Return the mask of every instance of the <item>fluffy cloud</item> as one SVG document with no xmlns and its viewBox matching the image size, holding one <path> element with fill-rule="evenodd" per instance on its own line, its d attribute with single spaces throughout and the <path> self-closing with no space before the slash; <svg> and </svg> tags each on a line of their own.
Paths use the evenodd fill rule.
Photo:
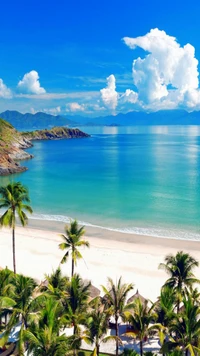
<svg viewBox="0 0 200 356">
<path fill-rule="evenodd" d="M 127 102 L 134 104 L 137 102 L 138 98 L 138 94 L 132 90 L 128 89 L 126 89 L 125 93 L 120 96 L 120 102 L 126 103 Z"/>
<path fill-rule="evenodd" d="M 103 102 L 106 107 L 112 110 L 115 110 L 117 106 L 118 100 L 118 94 L 116 90 L 116 82 L 115 77 L 112 73 L 107 79 L 107 87 L 103 89 L 100 90 L 101 96 L 101 98 Z"/>
<path fill-rule="evenodd" d="M 85 106 L 84 104 L 80 104 L 76 102 L 74 102 L 66 104 L 66 111 L 69 112 L 74 112 L 83 111 L 85 110 Z"/>
<path fill-rule="evenodd" d="M 61 112 L 61 108 L 62 107 L 58 106 L 54 108 L 43 109 L 43 112 L 53 115 L 59 115 Z"/>
<path fill-rule="evenodd" d="M 26 73 L 21 81 L 20 80 L 17 86 L 21 93 L 30 94 L 37 94 L 37 95 L 46 93 L 45 89 L 42 87 L 40 85 L 38 72 L 33 70 L 28 73 Z"/>
<path fill-rule="evenodd" d="M 200 103 L 200 96 L 198 87 L 199 83 L 198 76 L 198 61 L 195 57 L 195 50 L 193 46 L 188 44 L 182 47 L 180 46 L 175 37 L 167 35 L 165 31 L 161 31 L 158 29 L 152 29 L 150 32 L 143 36 L 132 38 L 126 37 L 123 39 L 126 45 L 133 49 L 139 47 L 148 52 L 148 54 L 143 58 L 139 57 L 133 61 L 132 72 L 134 85 L 137 87 L 138 93 L 138 99 L 145 105 L 150 107 L 155 105 L 155 103 L 162 103 L 163 106 L 168 103 L 171 107 L 180 104 L 191 107 Z"/>
<path fill-rule="evenodd" d="M 2 79 L 0 79 L 0 98 L 12 98 L 12 93 L 10 89 L 4 84 Z"/>
</svg>

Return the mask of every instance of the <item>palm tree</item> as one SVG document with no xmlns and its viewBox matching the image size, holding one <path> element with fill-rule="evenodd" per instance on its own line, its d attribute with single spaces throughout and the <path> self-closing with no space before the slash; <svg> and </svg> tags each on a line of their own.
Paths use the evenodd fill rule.
<svg viewBox="0 0 200 356">
<path fill-rule="evenodd" d="M 33 278 L 24 276 L 20 274 L 16 274 L 12 280 L 13 288 L 14 286 L 12 298 L 15 300 L 16 304 L 14 312 L 12 317 L 15 322 L 20 321 L 25 329 L 27 328 L 29 316 L 33 312 L 35 307 L 36 307 L 35 299 L 33 297 L 33 293 L 37 285 L 37 284 Z"/>
<path fill-rule="evenodd" d="M 13 288 L 13 286 L 11 282 L 13 274 L 13 272 L 6 267 L 5 269 L 0 270 L 0 298 L 9 297 L 11 297 L 11 292 Z M 10 308 L 2 308 L 0 314 L 0 327 L 1 329 L 2 321 L 3 316 L 5 320 L 5 326 L 7 323 L 7 317 L 11 312 Z"/>
<path fill-rule="evenodd" d="M 15 305 L 15 301 L 11 298 L 6 296 L 2 296 L 4 297 L 0 297 L 0 315 L 6 317 L 4 316 L 8 314 L 7 313 L 12 311 Z M 4 331 L 1 333 L 0 342 L 0 347 L 4 347 L 8 342 L 8 340 L 10 332 L 10 328 L 7 327 L 6 323 L 6 321 L 4 326 L 1 322 L 0 328 L 0 332 Z"/>
<path fill-rule="evenodd" d="M 156 320 L 157 324 L 156 326 L 158 330 L 161 346 L 165 341 L 166 337 L 168 338 L 169 334 L 169 330 L 170 326 L 173 321 L 175 316 L 176 300 L 176 296 L 175 291 L 168 286 L 164 285 L 161 289 L 161 293 L 158 299 L 154 304 L 154 310 L 156 314 Z"/>
<path fill-rule="evenodd" d="M 198 307 L 190 296 L 183 299 L 183 307 L 184 305 L 183 311 L 179 314 L 177 314 L 175 318 L 173 324 L 172 322 L 170 326 L 171 334 L 175 335 L 174 339 L 170 338 L 170 340 L 163 345 L 162 350 L 163 352 L 167 352 L 174 349 L 178 349 L 184 351 L 186 356 L 190 355 L 194 356 L 195 355 L 200 354 L 200 308 Z"/>
<path fill-rule="evenodd" d="M 104 343 L 114 338 L 115 340 L 115 337 L 111 336 L 106 336 L 107 331 L 108 329 L 108 325 L 109 319 L 111 315 L 111 310 L 106 308 L 104 304 L 102 304 L 101 299 L 102 298 L 98 297 L 94 299 L 90 302 L 91 309 L 92 308 L 86 316 L 86 337 L 83 338 L 85 342 L 92 344 L 94 343 L 95 347 L 94 348 L 93 355 L 95 355 L 99 356 L 100 349 L 100 345 L 102 342 Z"/>
<path fill-rule="evenodd" d="M 168 286 L 163 286 L 161 289 L 161 293 L 159 297 L 157 302 L 154 305 L 154 309 L 157 315 L 157 322 L 159 323 L 166 328 L 167 328 L 171 321 L 173 320 L 174 316 L 174 312 L 175 308 L 176 300 L 175 292 Z"/>
<path fill-rule="evenodd" d="M 28 221 L 28 218 L 24 211 L 25 210 L 32 214 L 32 209 L 26 202 L 30 201 L 28 193 L 28 189 L 19 182 L 13 182 L 4 187 L 0 187 L 0 209 L 3 208 L 7 209 L 0 218 L 0 226 L 9 226 L 12 230 L 12 237 L 13 259 L 13 265 L 14 273 L 16 273 L 16 268 L 15 247 L 15 237 L 16 215 L 17 215 L 22 226 L 26 225 Z"/>
<path fill-rule="evenodd" d="M 81 259 L 83 257 L 82 256 L 79 250 L 78 252 L 78 247 L 84 246 L 89 247 L 89 242 L 84 240 L 82 240 L 82 237 L 85 233 L 84 227 L 83 225 L 80 229 L 78 226 L 78 222 L 75 220 L 70 223 L 70 226 L 65 225 L 65 231 L 66 235 L 62 234 L 61 236 L 64 242 L 59 244 L 59 248 L 62 250 L 67 250 L 67 251 L 61 261 L 61 263 L 65 263 L 68 259 L 69 253 L 71 250 L 72 264 L 72 268 L 71 275 L 73 278 L 74 272 L 74 265 L 76 265 L 77 259 Z"/>
<path fill-rule="evenodd" d="M 91 282 L 86 283 L 82 280 L 80 276 L 75 274 L 71 279 L 71 280 L 67 287 L 67 296 L 64 301 L 62 301 L 64 307 L 66 318 L 66 324 L 69 326 L 73 326 L 72 347 L 74 356 L 76 354 L 76 350 L 80 348 L 81 340 L 81 331 L 79 325 L 86 323 L 85 322 L 85 318 L 88 306 L 89 297 Z"/>
<path fill-rule="evenodd" d="M 179 251 L 175 256 L 171 255 L 167 255 L 165 258 L 165 263 L 161 263 L 158 268 L 164 269 L 171 277 L 166 281 L 165 285 L 167 285 L 172 288 L 176 291 L 177 301 L 177 312 L 179 312 L 180 307 L 180 303 L 183 297 L 187 291 L 191 289 L 194 283 L 199 283 L 199 280 L 195 277 L 193 273 L 193 269 L 199 265 L 198 261 L 193 258 L 190 254 Z"/>
<path fill-rule="evenodd" d="M 125 305 L 128 292 L 133 289 L 133 284 L 122 284 L 122 278 L 120 277 L 116 284 L 115 284 L 111 278 L 108 278 L 108 286 L 107 288 L 103 286 L 102 287 L 105 294 L 105 301 L 108 306 L 111 307 L 115 320 L 115 324 L 116 344 L 116 356 L 118 356 L 119 348 L 119 326 L 118 328 L 119 321 L 119 317 L 124 318 L 124 313 L 127 309 L 129 307 Z"/>
<path fill-rule="evenodd" d="M 78 331 L 78 326 L 81 322 L 83 318 L 83 314 L 85 316 L 88 305 L 88 302 L 90 290 L 91 282 L 85 283 L 84 282 L 79 275 L 75 274 L 71 279 L 71 280 L 67 288 L 67 296 L 65 302 L 65 308 L 67 316 L 68 322 L 69 324 L 73 325 L 74 329 L 73 334 L 74 332 L 74 336 Z"/>
<path fill-rule="evenodd" d="M 19 334 L 19 339 L 17 345 L 19 356 L 24 355 L 24 346 L 23 333 L 27 328 L 32 318 L 35 318 L 36 313 L 40 308 L 37 301 L 33 296 L 34 291 L 37 285 L 34 279 L 18 274 L 13 276 L 11 281 L 13 288 L 11 292 L 12 297 L 15 302 L 15 305 L 12 311 L 12 314 L 8 324 L 8 330 L 20 323 L 21 326 Z"/>
<path fill-rule="evenodd" d="M 44 293 L 53 297 L 57 300 L 59 300 L 62 302 L 63 299 L 67 297 L 67 287 L 69 284 L 69 278 L 65 276 L 63 276 L 61 270 L 59 266 L 51 275 L 45 275 L 45 281 L 40 285 L 39 290 L 42 292 L 46 292 Z"/>
<path fill-rule="evenodd" d="M 133 329 L 133 331 L 130 331 L 124 335 L 135 338 L 139 339 L 140 345 L 140 355 L 142 356 L 143 354 L 143 342 L 152 332 L 156 330 L 156 325 L 151 325 L 152 323 L 155 319 L 155 314 L 153 311 L 154 304 L 151 308 L 148 308 L 148 300 L 143 303 L 141 301 L 138 297 L 134 302 L 132 306 L 133 306 L 133 310 L 131 312 L 127 312 L 125 313 L 126 317 L 126 320 L 129 322 Z"/>
<path fill-rule="evenodd" d="M 54 298 L 48 297 L 44 306 L 40 311 L 39 319 L 33 321 L 30 325 L 28 329 L 23 332 L 23 339 L 28 342 L 28 355 L 30 354 L 34 356 L 65 356 L 70 348 L 70 338 L 67 338 L 64 334 L 59 336 L 59 332 L 63 325 L 63 318 L 59 315 L 61 315 L 61 306 L 59 302 L 56 302 Z"/>
</svg>

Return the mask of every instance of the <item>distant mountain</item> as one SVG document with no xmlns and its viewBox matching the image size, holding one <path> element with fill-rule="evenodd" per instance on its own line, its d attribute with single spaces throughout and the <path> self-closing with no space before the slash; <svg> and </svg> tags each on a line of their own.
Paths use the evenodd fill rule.
<svg viewBox="0 0 200 356">
<path fill-rule="evenodd" d="M 101 117 L 95 118 L 89 118 L 78 116 L 74 116 L 73 118 L 79 125 L 85 125 L 92 126 L 101 125 L 108 126 L 112 125 L 121 126 L 149 125 L 200 125 L 200 111 L 194 111 L 190 113 L 184 110 L 163 110 L 159 111 L 150 113 L 133 111 L 126 114 L 121 113 L 115 116 L 110 115 L 110 116 Z"/>
<path fill-rule="evenodd" d="M 115 116 L 111 115 L 103 117 L 90 118 L 88 117 L 83 117 L 79 115 L 71 116 L 67 115 L 55 116 L 41 112 L 34 114 L 29 113 L 23 114 L 17 111 L 10 111 L 8 110 L 0 114 L 0 117 L 11 123 L 15 128 L 21 131 L 50 128 L 57 126 L 69 126 L 74 127 L 86 125 L 87 126 L 123 126 L 156 125 L 200 125 L 200 111 L 194 111 L 190 113 L 184 110 L 163 110 L 149 113 L 132 111 L 126 114 L 121 113 Z"/>
<path fill-rule="evenodd" d="M 76 122 L 63 116 L 57 115 L 59 116 L 55 116 L 41 112 L 34 114 L 29 113 L 23 114 L 17 111 L 11 111 L 7 110 L 7 111 L 0 113 L 0 118 L 2 118 L 7 121 L 12 125 L 18 130 L 31 130 L 40 129 L 51 128 L 55 126 L 68 126 L 68 125 L 72 126 L 76 125 Z"/>
</svg>

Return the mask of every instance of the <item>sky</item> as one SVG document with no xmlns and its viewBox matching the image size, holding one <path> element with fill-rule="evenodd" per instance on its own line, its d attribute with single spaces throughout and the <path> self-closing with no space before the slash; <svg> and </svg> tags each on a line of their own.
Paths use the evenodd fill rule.
<svg viewBox="0 0 200 356">
<path fill-rule="evenodd" d="M 200 110 L 199 62 L 200 58 L 200 23 L 199 19 L 200 9 L 200 2 L 196 0 L 187 1 L 173 0 L 163 1 L 103 0 L 99 1 L 89 0 L 54 0 L 7 0 L 1 2 L 0 41 L 0 112 L 7 110 L 17 110 L 23 113 L 28 112 L 34 113 L 41 111 L 55 115 L 78 115 L 95 117 L 135 111 L 153 111 L 175 109 L 184 109 L 188 111 Z"/>
</svg>

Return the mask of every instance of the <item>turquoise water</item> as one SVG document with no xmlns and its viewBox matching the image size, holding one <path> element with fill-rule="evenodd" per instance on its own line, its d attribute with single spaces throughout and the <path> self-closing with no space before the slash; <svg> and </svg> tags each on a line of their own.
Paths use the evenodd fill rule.
<svg viewBox="0 0 200 356">
<path fill-rule="evenodd" d="M 23 163 L 30 169 L 26 172 L 8 177 L 0 177 L 0 184 L 7 184 L 9 180 L 19 180 L 29 188 L 32 206 L 34 210 L 34 218 L 67 221 L 69 217 L 76 218 L 87 225 L 91 224 L 127 232 L 192 239 L 199 239 L 200 235 L 200 128 L 195 126 L 183 127 L 164 126 L 160 127 L 108 127 L 100 128 L 86 127 L 80 129 L 93 135 L 89 138 L 76 140 L 40 141 L 34 143 L 34 147 L 28 150 L 36 157 Z"/>
</svg>

